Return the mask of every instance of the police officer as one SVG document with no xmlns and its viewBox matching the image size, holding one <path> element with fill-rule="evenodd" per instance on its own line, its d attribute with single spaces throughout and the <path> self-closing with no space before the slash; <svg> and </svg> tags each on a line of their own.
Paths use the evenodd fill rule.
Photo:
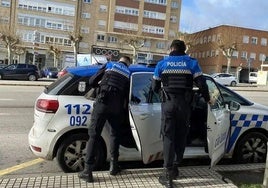
<svg viewBox="0 0 268 188">
<path fill-rule="evenodd" d="M 126 102 L 128 97 L 129 89 L 129 82 L 130 72 L 128 66 L 130 63 L 130 58 L 127 56 L 122 56 L 118 62 L 109 62 L 104 65 L 98 72 L 89 79 L 89 86 L 94 87 L 99 87 L 99 91 L 97 95 L 92 114 L 91 115 L 91 121 L 88 130 L 89 135 L 89 139 L 87 143 L 87 151 L 86 156 L 85 167 L 82 172 L 78 173 L 78 177 L 88 182 L 93 182 L 93 177 L 92 172 L 93 170 L 95 153 L 94 152 L 101 137 L 101 133 L 105 124 L 106 120 L 108 120 L 110 127 L 110 145 L 111 149 L 110 152 L 111 156 L 110 167 L 110 174 L 115 175 L 120 172 L 120 168 L 118 164 L 120 136 L 119 138 L 119 127 L 122 123 L 123 119 L 121 116 L 123 112 L 126 107 Z"/>
<path fill-rule="evenodd" d="M 171 52 L 167 58 L 165 58 L 158 63 L 155 70 L 152 83 L 152 87 L 155 92 L 160 92 L 162 99 L 161 110 L 162 108 L 161 127 L 161 133 L 163 137 L 164 169 L 159 178 L 159 182 L 167 188 L 172 188 L 173 184 L 172 180 L 178 177 L 179 173 L 178 168 L 177 168 L 183 157 L 186 144 L 186 140 L 189 127 L 189 123 L 191 107 L 193 80 L 199 88 L 206 102 L 210 102 L 210 98 L 207 85 L 203 76 L 197 60 L 185 54 L 186 47 L 184 41 L 178 40 L 174 40 L 170 47 Z"/>
</svg>

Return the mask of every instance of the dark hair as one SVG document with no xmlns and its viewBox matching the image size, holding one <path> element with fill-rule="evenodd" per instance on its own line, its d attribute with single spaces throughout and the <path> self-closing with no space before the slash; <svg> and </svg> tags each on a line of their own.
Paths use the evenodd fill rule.
<svg viewBox="0 0 268 188">
<path fill-rule="evenodd" d="M 181 52 L 185 52 L 186 48 L 186 46 L 184 42 L 185 41 L 179 40 L 173 40 L 171 44 L 170 48 L 173 48 L 177 51 Z"/>
<path fill-rule="evenodd" d="M 128 61 L 129 61 L 130 64 L 131 60 L 129 56 L 123 56 L 120 58 L 124 58 Z"/>
</svg>

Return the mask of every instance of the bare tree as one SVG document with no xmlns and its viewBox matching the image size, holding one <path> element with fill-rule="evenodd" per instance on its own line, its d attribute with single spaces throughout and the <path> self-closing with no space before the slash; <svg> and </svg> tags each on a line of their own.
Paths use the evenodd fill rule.
<svg viewBox="0 0 268 188">
<path fill-rule="evenodd" d="M 223 55 L 227 58 L 227 66 L 226 73 L 230 73 L 231 66 L 231 62 L 234 52 L 238 50 L 238 46 L 240 45 L 238 41 L 238 36 L 237 36 L 232 33 L 236 33 L 231 30 L 227 30 L 226 32 L 220 34 L 216 42 L 217 42 L 217 44 L 218 48 L 222 51 Z"/>
<path fill-rule="evenodd" d="M 238 33 L 237 31 L 233 31 L 238 29 L 239 28 L 225 26 L 221 31 L 221 33 L 218 33 L 215 41 L 213 41 L 209 44 L 211 49 L 219 49 L 227 59 L 227 68 L 226 72 L 229 73 L 231 68 L 231 61 L 234 54 L 234 52 L 238 50 L 238 47 L 242 44 L 238 42 L 243 40 L 241 40 L 241 35 L 236 35 L 233 33 Z M 187 47 L 187 52 L 190 53 L 197 48 L 200 48 L 200 38 L 204 38 L 207 37 L 205 33 L 205 31 L 201 31 L 192 34 L 179 32 L 177 35 L 179 39 L 184 40 Z"/>
<path fill-rule="evenodd" d="M 77 58 L 79 43 L 82 39 L 82 36 L 80 35 L 73 34 L 69 34 L 69 39 L 71 42 L 71 44 L 73 48 L 74 56 L 75 66 L 77 66 Z"/>
<path fill-rule="evenodd" d="M 12 59 L 11 57 L 12 55 L 12 50 L 13 52 L 16 46 L 19 42 L 19 38 L 17 36 L 7 33 L 9 32 L 0 31 L 0 39 L 1 43 L 3 43 L 5 47 L 6 49 L 7 47 L 8 60 L 8 64 L 10 64 Z"/>
<path fill-rule="evenodd" d="M 50 46 L 49 49 L 50 53 L 52 53 L 54 57 L 54 67 L 58 67 L 59 63 L 58 65 L 60 57 L 61 56 L 61 52 L 62 52 L 60 48 L 55 46 Z"/>
<path fill-rule="evenodd" d="M 122 43 L 127 45 L 131 47 L 133 51 L 133 64 L 137 63 L 137 50 L 143 47 L 146 41 L 146 38 L 139 36 L 132 35 L 128 35 L 124 37 Z"/>
<path fill-rule="evenodd" d="M 20 56 L 26 52 L 26 48 L 21 46 L 16 45 L 13 49 L 12 47 L 12 52 L 19 57 L 17 58 L 19 59 L 17 59 L 19 63 L 20 61 Z"/>
</svg>

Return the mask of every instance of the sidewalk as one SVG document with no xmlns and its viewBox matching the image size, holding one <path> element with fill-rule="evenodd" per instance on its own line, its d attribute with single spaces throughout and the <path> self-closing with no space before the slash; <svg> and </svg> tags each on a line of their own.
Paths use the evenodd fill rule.
<svg viewBox="0 0 268 188">
<path fill-rule="evenodd" d="M 119 175 L 115 176 L 110 176 L 108 171 L 98 171 L 93 173 L 95 183 L 88 183 L 84 181 L 79 179 L 76 173 L 48 174 L 44 176 L 36 175 L 26 175 L 23 177 L 6 179 L 0 179 L 0 188 L 21 188 L 27 187 L 40 188 L 44 187 L 55 188 L 83 188 L 87 187 L 102 188 L 134 188 L 132 187 L 146 188 L 150 187 L 154 188 L 163 186 L 158 182 L 158 178 L 162 171 L 162 169 L 158 168 L 152 169 L 127 169 L 122 171 Z M 208 188 L 222 188 L 224 187 L 229 188 L 233 188 L 238 187 L 227 178 L 223 177 L 220 173 L 222 171 L 230 173 L 240 171 L 242 172 L 259 169 L 264 169 L 266 164 L 246 164 L 244 165 L 227 165 L 217 166 L 213 169 L 209 169 L 208 167 L 201 166 L 180 167 L 180 177 L 178 180 L 174 180 L 174 187 L 185 187 L 192 188 L 190 187 L 201 188 L 201 187 Z M 247 177 L 241 177 L 242 179 Z"/>
</svg>

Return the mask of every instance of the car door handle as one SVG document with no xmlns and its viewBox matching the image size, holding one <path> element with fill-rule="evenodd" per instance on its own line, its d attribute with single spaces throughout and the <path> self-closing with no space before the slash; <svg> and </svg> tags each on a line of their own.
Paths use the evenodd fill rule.
<svg viewBox="0 0 268 188">
<path fill-rule="evenodd" d="M 143 113 L 145 114 L 140 114 L 140 119 L 143 120 L 149 117 L 149 114 L 147 113 Z"/>
</svg>

